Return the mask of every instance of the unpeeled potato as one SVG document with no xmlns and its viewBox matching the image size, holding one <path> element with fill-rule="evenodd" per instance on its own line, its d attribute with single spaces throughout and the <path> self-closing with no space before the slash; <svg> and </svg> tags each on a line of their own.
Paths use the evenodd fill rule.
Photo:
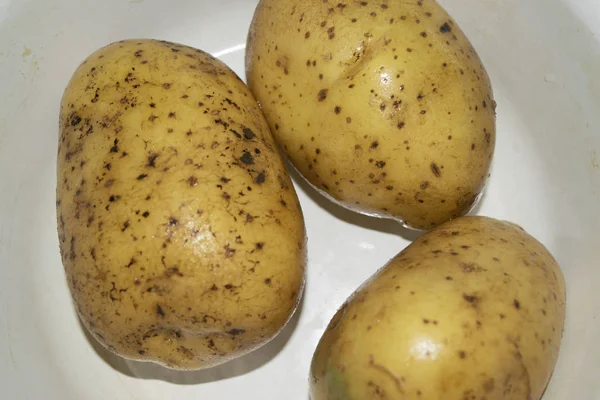
<svg viewBox="0 0 600 400">
<path fill-rule="evenodd" d="M 427 229 L 468 212 L 478 199 L 487 179 L 495 145 L 495 104 L 489 78 L 476 52 L 460 28 L 439 4 L 432 0 L 394 1 L 261 0 L 256 10 L 248 38 L 246 61 L 248 84 L 261 106 L 276 140 L 295 166 L 310 183 L 329 197 L 347 207 L 360 212 L 398 219 L 415 228 Z"/>
<path fill-rule="evenodd" d="M 111 44 L 91 54 L 75 72 L 64 94 L 61 107 L 58 156 L 57 217 L 62 258 L 73 300 L 83 323 L 104 346 L 127 359 L 153 361 L 175 369 L 199 369 L 213 366 L 245 354 L 267 342 L 283 328 L 295 309 L 303 290 L 306 236 L 299 202 L 260 109 L 244 83 L 224 64 L 200 50 L 173 43 L 150 40 L 129 40 Z"/>
<path fill-rule="evenodd" d="M 484 217 L 463 217 L 442 225 L 423 236 L 400 253 L 356 291 L 333 317 L 319 343 L 312 361 L 310 383 L 312 400 L 453 400 L 539 400 L 547 384 L 558 356 L 565 316 L 565 283 L 559 265 L 546 248 L 516 225 Z"/>
</svg>

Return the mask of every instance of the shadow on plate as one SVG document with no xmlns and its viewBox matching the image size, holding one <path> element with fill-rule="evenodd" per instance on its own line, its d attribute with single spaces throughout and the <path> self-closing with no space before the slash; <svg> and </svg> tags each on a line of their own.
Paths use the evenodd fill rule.
<svg viewBox="0 0 600 400">
<path fill-rule="evenodd" d="M 290 339 L 294 332 L 302 312 L 304 300 L 303 296 L 295 313 L 281 332 L 269 342 L 255 351 L 223 364 L 209 369 L 197 371 L 180 371 L 172 370 L 150 362 L 143 362 L 124 359 L 108 350 L 95 339 L 91 335 L 80 321 L 81 328 L 84 332 L 88 341 L 98 355 L 113 369 L 125 375 L 139 379 L 160 380 L 179 385 L 191 385 L 208 383 L 227 379 L 246 374 L 259 368 L 268 363 L 282 351 Z"/>
</svg>

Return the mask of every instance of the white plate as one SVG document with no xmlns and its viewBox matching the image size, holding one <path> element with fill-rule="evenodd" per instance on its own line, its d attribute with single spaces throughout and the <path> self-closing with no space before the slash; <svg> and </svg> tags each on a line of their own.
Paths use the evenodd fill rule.
<svg viewBox="0 0 600 400">
<path fill-rule="evenodd" d="M 60 261 L 55 218 L 55 164 L 59 103 L 63 90 L 74 69 L 90 52 L 112 41 L 132 37 L 153 37 L 189 44 L 216 54 L 242 76 L 244 44 L 255 0 L 200 1 L 128 0 L 81 1 L 73 0 L 0 0 L 0 399 L 78 400 L 83 399 L 268 399 L 307 400 L 307 371 L 314 347 L 334 311 L 359 284 L 406 245 L 411 235 L 392 222 L 355 215 L 328 202 L 295 177 L 308 225 L 309 255 L 308 282 L 302 307 L 282 334 L 257 352 L 217 368 L 201 372 L 173 372 L 157 366 L 125 361 L 108 353 L 85 334 L 74 313 Z M 498 139 L 492 179 L 478 213 L 516 221 L 547 245 L 563 266 L 568 286 L 568 316 L 560 359 L 544 400 L 572 399 L 600 400 L 600 105 L 600 0 L 441 0 L 470 37 L 491 74 L 498 102 Z"/>
</svg>

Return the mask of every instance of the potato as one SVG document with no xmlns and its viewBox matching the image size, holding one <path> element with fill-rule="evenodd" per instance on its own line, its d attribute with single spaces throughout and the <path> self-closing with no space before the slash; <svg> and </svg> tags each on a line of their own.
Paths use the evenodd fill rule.
<svg viewBox="0 0 600 400">
<path fill-rule="evenodd" d="M 437 227 L 402 251 L 352 295 L 333 318 L 319 343 L 312 362 L 310 383 L 312 400 L 370 400 L 374 399 L 465 400 L 539 400 L 553 370 L 559 349 L 565 314 L 565 284 L 559 266 L 550 253 L 537 241 L 516 225 L 482 217 L 462 217 Z"/>
<path fill-rule="evenodd" d="M 495 146 L 495 103 L 489 78 L 477 54 L 459 27 L 435 1 L 354 1 L 338 2 L 323 0 L 262 0 L 257 8 L 248 38 L 246 61 L 248 85 L 261 105 L 275 138 L 293 164 L 310 183 L 344 206 L 363 213 L 398 219 L 415 228 L 427 229 L 469 212 L 485 185 Z"/>
<path fill-rule="evenodd" d="M 62 258 L 73 299 L 84 324 L 105 347 L 126 358 L 153 361 L 175 369 L 199 369 L 213 366 L 248 352 L 270 340 L 286 323 L 297 305 L 303 289 L 305 261 L 305 228 L 297 196 L 255 99 L 241 80 L 225 65 L 204 52 L 178 44 L 148 40 L 129 40 L 109 45 L 91 55 L 76 71 L 64 94 L 60 112 L 60 136 L 58 154 L 57 218 Z"/>
</svg>

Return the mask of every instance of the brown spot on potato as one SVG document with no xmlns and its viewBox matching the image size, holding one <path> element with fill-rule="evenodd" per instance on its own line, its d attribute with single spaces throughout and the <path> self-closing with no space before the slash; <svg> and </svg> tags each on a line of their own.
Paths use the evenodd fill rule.
<svg viewBox="0 0 600 400">
<path fill-rule="evenodd" d="M 266 176 L 265 171 L 261 171 L 258 175 L 255 180 L 255 183 L 260 184 L 264 183 L 266 179 Z"/>
<path fill-rule="evenodd" d="M 516 299 L 514 299 L 513 304 L 514 308 L 518 310 L 520 310 L 521 306 L 520 302 Z"/>
<path fill-rule="evenodd" d="M 187 180 L 187 182 L 190 187 L 194 187 L 198 185 L 198 179 L 194 176 L 190 176 Z"/>
<path fill-rule="evenodd" d="M 244 127 L 243 130 L 244 138 L 247 140 L 251 140 L 255 138 L 255 134 L 254 133 L 250 128 L 246 127 Z"/>
<path fill-rule="evenodd" d="M 161 305 L 159 304 L 157 304 L 156 307 L 156 314 L 159 316 L 164 318 L 166 314 L 165 313 Z"/>
<path fill-rule="evenodd" d="M 452 31 L 452 29 L 450 25 L 446 22 L 439 29 L 441 33 L 448 33 Z"/>
<path fill-rule="evenodd" d="M 123 232 L 130 226 L 131 222 L 132 221 L 128 220 L 123 223 L 123 226 L 121 230 Z"/>
<path fill-rule="evenodd" d="M 155 153 L 153 153 L 148 156 L 147 163 L 146 165 L 153 168 L 156 167 L 156 159 L 157 159 L 159 155 Z"/>
<path fill-rule="evenodd" d="M 474 295 L 470 295 L 465 293 L 463 293 L 463 299 L 469 303 L 474 304 L 476 304 L 479 300 L 479 298 L 478 297 Z"/>
<path fill-rule="evenodd" d="M 236 336 L 245 333 L 245 329 L 239 328 L 234 328 L 228 331 L 227 332 L 227 333 L 233 336 Z"/>
<path fill-rule="evenodd" d="M 440 178 L 441 176 L 441 172 L 439 166 L 434 162 L 432 162 L 430 166 L 431 170 L 433 174 L 436 178 Z"/>
<path fill-rule="evenodd" d="M 335 38 L 335 27 L 331 26 L 333 27 L 328 28 L 327 32 L 328 34 L 328 38 L 331 40 Z"/>
<path fill-rule="evenodd" d="M 321 89 L 318 93 L 317 98 L 319 102 L 320 102 L 324 101 L 327 97 L 329 90 L 330 89 Z"/>
<path fill-rule="evenodd" d="M 252 155 L 249 151 L 245 150 L 244 150 L 243 154 L 240 158 L 240 160 L 243 164 L 247 165 L 251 165 L 254 164 L 254 159 Z"/>
</svg>

